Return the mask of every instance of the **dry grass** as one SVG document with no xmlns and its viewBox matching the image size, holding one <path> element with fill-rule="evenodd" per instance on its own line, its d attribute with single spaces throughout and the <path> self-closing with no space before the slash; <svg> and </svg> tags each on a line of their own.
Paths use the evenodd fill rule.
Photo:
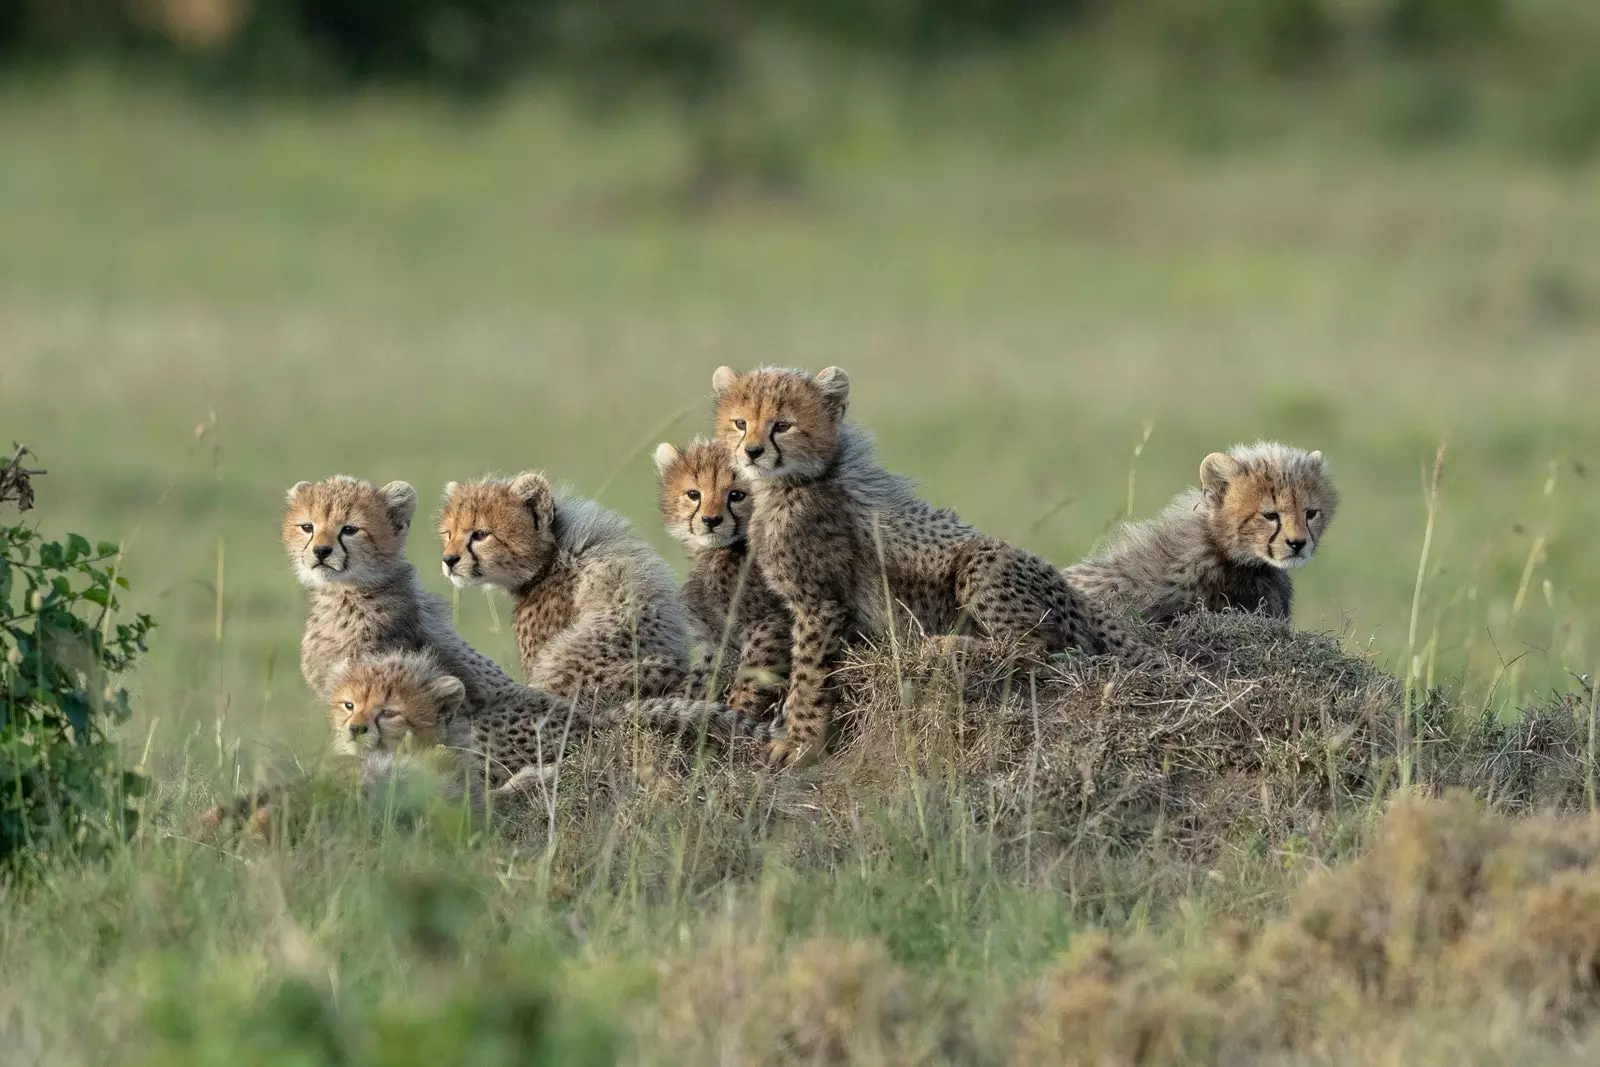
<svg viewBox="0 0 1600 1067">
<path fill-rule="evenodd" d="M 702 856 L 720 840 L 739 852 L 775 835 L 812 851 L 851 850 L 873 831 L 863 813 L 924 799 L 977 832 L 998 852 L 1038 869 L 1073 853 L 1127 854 L 1156 845 L 1202 862 L 1233 846 L 1277 847 L 1296 837 L 1322 838 L 1342 817 L 1378 809 L 1394 786 L 1402 747 L 1412 755 L 1423 790 L 1469 789 L 1505 813 L 1582 807 L 1585 727 L 1571 701 L 1529 710 L 1511 724 L 1458 711 L 1436 692 L 1421 706 L 1414 735 L 1395 735 L 1402 687 L 1396 678 L 1342 649 L 1336 638 L 1249 616 L 1199 615 L 1154 636 L 1190 673 L 1129 670 L 1109 659 L 1063 658 L 1043 663 L 973 651 L 951 654 L 932 642 L 897 641 L 892 648 L 858 648 L 844 667 L 840 734 L 832 757 L 810 773 L 769 775 L 749 749 L 691 756 L 630 730 L 619 729 L 586 742 L 527 831 L 540 837 L 554 824 L 563 838 L 649 835 L 650 823 L 691 803 L 709 806 L 696 840 Z M 707 874 L 729 874 L 715 860 Z"/>
<path fill-rule="evenodd" d="M 1316 1061 L 1383 1062 L 1407 1048 L 1445 1049 L 1453 1041 L 1479 1051 L 1527 1049 L 1538 1041 L 1592 1042 L 1600 993 L 1600 822 L 1543 817 L 1515 820 L 1491 814 L 1459 793 L 1442 801 L 1404 800 L 1387 815 L 1366 855 L 1313 880 L 1295 898 L 1286 917 L 1268 924 L 1256 937 L 1232 927 L 1216 931 L 1200 948 L 1177 957 L 1151 942 L 1086 938 L 1056 971 L 1031 993 L 1019 1030 L 1018 1062 L 1122 1063 L 1235 1062 L 1300 1057 Z"/>
</svg>

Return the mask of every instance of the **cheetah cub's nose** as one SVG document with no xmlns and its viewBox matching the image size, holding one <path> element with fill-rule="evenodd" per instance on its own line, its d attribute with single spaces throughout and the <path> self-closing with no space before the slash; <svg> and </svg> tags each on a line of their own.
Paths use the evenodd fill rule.
<svg viewBox="0 0 1600 1067">
<path fill-rule="evenodd" d="M 715 516 L 703 516 L 701 520 L 705 527 L 709 530 L 713 530 L 722 524 L 723 520 L 723 516 L 717 515 Z"/>
<path fill-rule="evenodd" d="M 326 560 L 331 555 L 333 550 L 331 545 L 318 545 L 313 547 L 313 555 L 320 561 Z"/>
<path fill-rule="evenodd" d="M 750 460 L 754 460 L 758 458 L 763 454 L 765 450 L 764 446 L 758 445 L 744 447 L 744 452 Z"/>
<path fill-rule="evenodd" d="M 447 570 L 453 570 L 462 557 L 458 554 L 450 554 L 442 556 L 442 562 Z"/>
<path fill-rule="evenodd" d="M 1290 549 L 1292 553 L 1298 555 L 1308 542 L 1304 539 L 1286 539 L 1285 543 Z"/>
<path fill-rule="evenodd" d="M 368 732 L 368 726 L 365 724 L 350 724 L 348 728 L 352 739 L 360 737 Z"/>
</svg>

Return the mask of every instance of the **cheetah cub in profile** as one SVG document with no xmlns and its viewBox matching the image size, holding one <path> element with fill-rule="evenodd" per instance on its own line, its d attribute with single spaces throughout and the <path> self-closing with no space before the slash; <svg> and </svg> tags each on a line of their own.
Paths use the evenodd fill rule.
<svg viewBox="0 0 1600 1067">
<path fill-rule="evenodd" d="M 1120 608 L 1131 607 L 1152 623 L 1165 624 L 1189 610 L 1242 610 L 1287 619 L 1291 611 L 1292 586 L 1289 571 L 1310 561 L 1337 509 L 1338 496 L 1319 451 L 1307 452 L 1277 443 L 1263 442 L 1207 455 L 1200 467 L 1200 488 L 1183 491 L 1154 519 L 1128 525 L 1115 535 L 1105 552 L 1065 569 L 1070 584 L 1097 601 Z"/>
<path fill-rule="evenodd" d="M 688 674 L 689 636 L 675 579 L 664 561 L 631 531 L 625 519 L 591 501 L 553 488 L 542 473 L 523 473 L 514 478 L 448 484 L 439 523 L 444 574 L 459 588 L 485 584 L 502 589 L 515 600 L 514 627 L 527 682 L 536 688 L 584 700 L 605 702 L 637 696 L 662 697 L 680 690 Z"/>
<path fill-rule="evenodd" d="M 783 698 L 788 667 L 791 621 L 787 607 L 767 584 L 758 562 L 749 550 L 748 531 L 753 504 L 749 482 L 736 472 L 724 443 L 696 437 L 683 451 L 666 442 L 658 446 L 653 456 L 660 478 L 660 508 L 665 527 L 691 552 L 691 570 L 681 592 L 693 636 L 705 651 L 696 675 L 724 681 L 726 703 L 740 712 L 757 717 L 768 715 Z"/>
<path fill-rule="evenodd" d="M 921 501 L 911 482 L 879 467 L 870 435 L 845 421 L 850 379 L 836 366 L 816 374 L 764 367 L 742 375 L 724 366 L 713 377 L 719 435 L 753 488 L 754 506 L 747 537 L 770 585 L 784 599 L 793 616 L 791 678 L 785 705 L 787 737 L 774 742 L 769 754 L 778 762 L 800 762 L 820 756 L 837 694 L 827 682 L 849 637 L 884 633 L 892 611 L 908 614 L 925 634 L 941 635 L 973 630 L 984 637 L 1050 653 L 1075 647 L 1091 654 L 1117 653 L 1142 661 L 1151 653 L 1131 640 L 1120 624 L 1086 603 L 1048 561 L 967 526 L 952 512 Z"/>
</svg>

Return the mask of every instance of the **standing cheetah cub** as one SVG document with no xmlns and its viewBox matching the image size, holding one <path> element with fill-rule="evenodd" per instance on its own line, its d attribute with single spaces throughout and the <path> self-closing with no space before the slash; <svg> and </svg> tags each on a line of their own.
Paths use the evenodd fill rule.
<svg viewBox="0 0 1600 1067">
<path fill-rule="evenodd" d="M 604 702 L 639 696 L 660 697 L 679 691 L 688 673 L 689 637 L 675 579 L 662 558 L 632 533 L 625 519 L 593 502 L 553 488 L 541 473 L 524 473 L 513 479 L 448 484 L 439 523 L 444 574 L 459 587 L 487 584 L 504 590 L 515 599 L 515 631 L 528 685 L 566 696 Z"/>
<path fill-rule="evenodd" d="M 933 507 L 918 497 L 911 482 L 878 466 L 869 434 L 845 421 L 850 379 L 835 366 L 815 374 L 764 367 L 742 375 L 724 366 L 713 377 L 719 435 L 752 485 L 754 502 L 748 538 L 770 584 L 793 612 L 792 674 L 786 702 L 787 736 L 772 745 L 771 755 L 777 762 L 799 762 L 821 754 L 836 695 L 827 683 L 848 637 L 880 634 L 891 624 L 891 610 L 908 613 L 924 633 L 938 635 L 973 628 L 985 637 L 1053 652 L 1075 647 L 1093 654 L 1112 652 L 1145 656 L 1116 622 L 1088 605 L 1047 561 L 965 525 L 954 512 Z"/>
<path fill-rule="evenodd" d="M 1292 586 L 1289 571 L 1311 560 L 1337 507 L 1339 498 L 1319 451 L 1307 452 L 1277 443 L 1264 442 L 1206 456 L 1200 467 L 1201 488 L 1181 492 L 1156 519 L 1124 526 L 1104 553 L 1067 568 L 1066 578 L 1083 593 L 1110 606 L 1133 608 L 1154 624 L 1166 624 L 1188 610 L 1244 610 L 1284 619 L 1291 615 Z"/>
<path fill-rule="evenodd" d="M 697 673 L 732 681 L 725 687 L 727 704 L 748 715 L 765 716 L 783 697 L 788 669 L 791 621 L 787 607 L 770 587 L 749 548 L 748 531 L 753 504 L 749 482 L 736 472 L 723 442 L 696 438 L 683 451 L 666 442 L 658 446 L 653 456 L 661 480 L 660 508 L 665 527 L 691 552 L 691 569 L 681 593 L 694 637 L 707 650 L 706 662 L 697 666 Z"/>
</svg>

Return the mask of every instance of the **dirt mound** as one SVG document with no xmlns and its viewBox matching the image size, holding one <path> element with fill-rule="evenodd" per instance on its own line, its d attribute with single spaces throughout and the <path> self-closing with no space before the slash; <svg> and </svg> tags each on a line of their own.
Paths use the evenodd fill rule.
<svg viewBox="0 0 1600 1067">
<path fill-rule="evenodd" d="M 1402 686 L 1392 675 L 1344 651 L 1335 638 L 1252 616 L 1195 614 L 1172 629 L 1151 635 L 1185 672 L 1131 671 L 1110 660 L 1063 659 L 1031 665 L 1002 657 L 947 653 L 928 641 L 857 651 L 845 671 L 852 733 L 840 756 L 854 780 L 891 779 L 907 772 L 948 777 L 979 787 L 994 800 L 991 815 L 1019 821 L 1045 840 L 1147 842 L 1154 834 L 1204 851 L 1222 835 L 1263 834 L 1271 840 L 1315 832 L 1329 814 L 1366 806 L 1397 779 L 1402 748 L 1412 764 L 1413 781 L 1435 789 L 1465 786 L 1510 809 L 1571 805 L 1578 800 L 1582 751 L 1575 717 L 1560 705 L 1506 728 L 1493 720 L 1463 721 L 1438 693 L 1422 701 L 1402 735 Z"/>
</svg>

